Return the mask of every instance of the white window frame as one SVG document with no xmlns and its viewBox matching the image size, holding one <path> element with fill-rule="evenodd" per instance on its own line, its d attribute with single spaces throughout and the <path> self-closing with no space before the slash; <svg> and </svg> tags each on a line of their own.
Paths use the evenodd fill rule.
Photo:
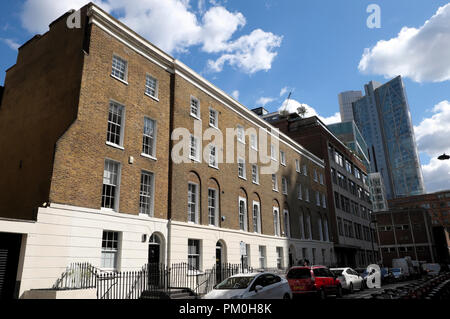
<svg viewBox="0 0 450 319">
<path fill-rule="evenodd" d="M 262 245 L 258 246 L 259 256 L 259 263 L 261 269 L 266 268 L 266 246 L 260 246 Z"/>
<path fill-rule="evenodd" d="M 311 215 L 309 214 L 307 214 L 306 220 L 308 228 L 308 239 L 312 239 L 312 230 L 311 219 Z"/>
<path fill-rule="evenodd" d="M 119 263 L 121 244 L 121 233 L 116 231 L 107 230 L 103 230 L 102 236 L 101 249 L 101 257 L 100 266 L 102 270 L 114 271 L 119 269 Z M 105 261 L 111 258 L 106 258 L 107 254 L 109 257 L 112 253 L 113 257 L 113 267 L 105 267 Z M 106 240 L 103 238 L 105 233 L 115 234 L 117 235 L 117 239 L 112 238 L 111 241 L 107 236 Z M 114 246 L 114 242 L 117 246 L 116 249 L 115 247 L 107 247 L 109 242 Z"/>
<path fill-rule="evenodd" d="M 142 215 L 146 215 L 152 217 L 154 216 L 154 193 L 155 177 L 154 173 L 148 171 L 142 170 L 141 173 L 140 193 L 139 208 L 139 214 Z M 143 191 L 143 185 L 142 180 L 144 175 L 146 175 L 150 177 L 150 185 L 145 186 L 150 188 L 150 194 L 147 194 L 147 192 Z M 142 198 L 149 198 L 149 205 L 148 203 L 149 210 L 148 212 L 142 211 L 142 208 L 141 203 L 143 202 Z"/>
<path fill-rule="evenodd" d="M 259 169 L 258 165 L 254 164 L 252 164 L 252 183 L 259 185 Z M 254 170 L 255 169 L 257 170 Z"/>
<path fill-rule="evenodd" d="M 158 97 L 159 87 L 159 83 L 157 79 L 151 75 L 147 73 L 146 75 L 145 82 L 145 95 L 146 95 L 157 101 L 159 101 Z M 152 93 L 147 92 L 152 89 L 151 86 L 148 85 L 149 80 L 152 81 L 154 81 L 155 85 L 154 91 L 154 95 L 150 94 Z"/>
<path fill-rule="evenodd" d="M 190 103 L 189 107 L 190 115 L 196 119 L 201 120 L 200 105 L 200 100 L 194 96 L 191 95 L 190 99 Z M 192 101 L 196 101 L 197 103 L 197 114 L 193 113 L 192 110 Z"/>
<path fill-rule="evenodd" d="M 319 176 L 320 184 L 323 185 L 324 185 L 324 177 L 322 173 L 320 173 Z"/>
<path fill-rule="evenodd" d="M 297 195 L 299 200 L 302 200 L 303 199 L 302 192 L 302 187 L 300 183 L 298 183 L 297 186 Z"/>
<path fill-rule="evenodd" d="M 305 188 L 305 200 L 306 202 L 310 202 L 310 195 L 309 188 Z"/>
<path fill-rule="evenodd" d="M 305 163 L 303 166 L 303 174 L 304 176 L 308 176 L 307 167 L 307 166 Z"/>
<path fill-rule="evenodd" d="M 250 136 L 250 145 L 251 149 L 256 150 L 254 151 L 258 151 L 258 142 L 257 135 L 252 133 Z"/>
<path fill-rule="evenodd" d="M 104 162 L 104 170 L 102 188 L 102 205 L 101 209 L 103 210 L 119 212 L 120 195 L 120 191 L 121 171 L 121 163 L 107 158 Z M 110 163 L 114 165 L 117 165 L 117 170 L 116 185 L 112 184 L 106 184 L 107 185 L 116 187 L 115 188 L 114 199 L 114 203 L 112 208 L 110 207 L 103 207 L 103 198 L 105 195 L 103 191 L 103 185 L 105 185 L 105 171 L 106 171 L 107 163 Z"/>
<path fill-rule="evenodd" d="M 256 201 L 253 201 L 252 206 L 252 211 L 253 227 L 253 231 L 256 233 L 261 233 L 261 215 L 260 202 Z M 258 208 L 257 216 L 255 216 L 255 212 L 254 209 L 256 205 Z M 256 220 L 256 231 L 255 228 L 255 218 Z"/>
<path fill-rule="evenodd" d="M 285 235 L 288 239 L 289 238 L 291 237 L 290 224 L 289 215 L 289 211 L 287 209 L 283 209 L 284 223 L 285 231 Z"/>
<path fill-rule="evenodd" d="M 270 145 L 270 154 L 271 160 L 275 161 L 279 161 L 278 160 L 275 156 L 277 156 L 274 154 L 276 154 L 275 150 L 275 146 L 272 142 Z"/>
<path fill-rule="evenodd" d="M 189 158 L 192 160 L 199 162 L 200 160 L 199 138 L 191 134 L 190 136 L 189 147 Z M 196 157 L 192 156 L 192 151 L 193 147 L 195 152 L 195 156 Z M 194 141 L 194 146 L 192 143 L 193 139 Z"/>
<path fill-rule="evenodd" d="M 241 157 L 239 157 L 238 160 L 238 177 L 242 179 L 246 179 L 246 166 L 245 159 Z M 242 174 L 240 174 L 240 170 L 242 170 Z"/>
<path fill-rule="evenodd" d="M 317 182 L 318 182 L 318 177 L 317 170 L 318 169 L 314 168 L 314 181 Z"/>
<path fill-rule="evenodd" d="M 324 239 L 325 241 L 329 241 L 329 236 L 328 221 L 325 217 L 324 220 L 324 233 L 325 237 Z"/>
<path fill-rule="evenodd" d="M 323 241 L 323 229 L 322 220 L 320 216 L 318 220 L 319 234 L 319 240 L 322 241 Z"/>
<path fill-rule="evenodd" d="M 128 81 L 128 61 L 120 56 L 116 54 L 113 54 L 112 62 L 111 67 L 111 77 L 120 81 L 124 83 L 124 84 L 128 84 L 127 79 Z M 121 70 L 117 70 L 117 69 L 118 68 L 114 68 L 114 61 L 115 59 L 120 60 L 122 60 L 118 62 L 123 62 L 125 65 L 125 70 L 123 71 L 124 75 L 124 77 L 123 79 L 119 76 L 115 74 L 114 75 L 114 70 L 116 70 L 119 72 L 123 72 Z"/>
<path fill-rule="evenodd" d="M 240 143 L 245 144 L 245 131 L 243 126 L 241 125 L 237 125 L 236 131 L 237 141 Z"/>
<path fill-rule="evenodd" d="M 219 200 L 219 193 L 217 189 L 215 188 L 208 188 L 208 222 L 210 226 L 218 226 L 219 214 L 219 206 L 218 208 Z M 214 206 L 211 206 L 210 195 L 210 191 L 213 191 L 215 195 L 214 198 Z M 212 218 L 211 210 L 212 212 L 211 208 L 215 209 L 214 210 L 213 215 L 214 222 L 212 224 L 211 221 L 211 216 Z"/>
<path fill-rule="evenodd" d="M 209 150 L 209 157 L 208 164 L 210 167 L 218 169 L 218 161 L 217 146 L 213 144 L 209 144 L 208 146 Z M 214 149 L 214 154 L 212 154 L 212 152 Z M 213 159 L 213 163 L 212 161 Z"/>
<path fill-rule="evenodd" d="M 320 206 L 319 207 L 321 206 L 320 197 L 320 192 L 318 191 L 316 191 L 316 206 Z"/>
<path fill-rule="evenodd" d="M 277 269 L 283 269 L 284 260 L 284 256 L 283 247 L 276 247 L 276 254 L 277 260 L 276 258 L 277 265 Z"/>
<path fill-rule="evenodd" d="M 324 194 L 322 194 L 322 207 L 325 208 L 327 207 L 326 200 L 326 195 Z"/>
<path fill-rule="evenodd" d="M 188 182 L 188 215 L 187 218 L 188 223 L 198 224 L 199 222 L 199 184 L 192 182 Z M 189 196 L 192 192 L 189 188 L 190 184 L 191 185 L 195 186 L 195 202 L 191 202 L 191 196 Z M 194 205 L 194 221 L 191 220 L 191 217 L 192 213 L 190 209 L 191 206 Z"/>
<path fill-rule="evenodd" d="M 300 162 L 297 158 L 295 161 L 296 172 L 299 173 L 300 173 Z"/>
<path fill-rule="evenodd" d="M 125 110 L 126 110 L 124 105 L 116 101 L 112 100 L 109 101 L 109 102 L 107 126 L 107 134 L 106 143 L 107 145 L 122 149 L 123 150 L 125 126 Z M 110 123 L 113 125 L 120 125 L 120 129 L 119 144 L 116 143 L 108 140 L 111 133 L 113 132 L 110 132 Z M 111 113 L 111 109 L 113 105 L 118 107 L 121 111 L 121 119 L 120 124 L 113 122 L 109 120 L 109 114 Z"/>
<path fill-rule="evenodd" d="M 193 272 L 200 271 L 201 267 L 201 261 L 202 263 L 201 256 L 201 248 L 202 250 L 201 244 L 201 240 L 188 238 L 188 248 L 187 254 L 188 266 L 188 273 L 191 272 Z M 191 267 L 190 260 L 192 256 L 198 260 L 198 267 L 196 268 L 192 267 L 191 269 L 190 265 Z M 192 246 L 197 247 L 199 252 L 193 253 L 192 254 L 189 248 Z M 193 245 L 189 245 L 191 241 L 194 245 Z M 195 244 L 199 244 L 197 245 L 195 245 Z"/>
<path fill-rule="evenodd" d="M 288 193 L 288 181 L 286 177 L 284 176 L 282 176 L 282 193 L 285 195 L 289 194 Z"/>
<path fill-rule="evenodd" d="M 284 151 L 280 150 L 280 164 L 284 166 L 286 166 L 286 153 Z"/>
<path fill-rule="evenodd" d="M 277 237 L 281 236 L 281 230 L 279 208 L 275 207 L 273 207 L 273 214 L 274 232 L 274 236 L 278 236 Z"/>
<path fill-rule="evenodd" d="M 247 222 L 247 202 L 246 198 L 242 197 L 239 196 L 238 205 L 238 213 L 239 225 L 239 229 L 242 231 L 247 231 L 248 227 Z M 241 202 L 245 203 L 244 204 L 244 212 L 241 214 L 241 210 L 240 211 L 241 206 Z M 242 215 L 243 219 L 243 224 L 242 226 L 241 223 L 241 216 Z M 242 227 L 243 226 L 243 229 Z"/>
<path fill-rule="evenodd" d="M 272 174 L 272 181 L 273 187 L 272 185 L 272 190 L 278 192 L 278 179 L 277 174 Z"/>
<path fill-rule="evenodd" d="M 304 215 L 302 211 L 299 216 L 299 220 L 300 234 L 300 239 L 305 239 L 305 235 L 304 220 Z"/>
<path fill-rule="evenodd" d="M 209 116 L 208 118 L 209 126 L 214 128 L 218 129 L 218 120 L 219 112 L 211 107 L 209 107 Z M 211 118 L 212 113 L 214 114 L 213 118 L 215 123 L 213 124 L 212 125 L 211 120 L 212 116 Z"/>
<path fill-rule="evenodd" d="M 156 160 L 156 151 L 157 131 L 157 121 L 148 117 L 144 117 L 143 136 L 142 146 L 142 150 L 141 154 L 142 156 L 151 158 Z M 153 122 L 153 136 L 146 134 L 145 127 L 146 123 L 146 119 Z M 152 144 L 149 148 L 153 149 L 152 150 L 152 154 L 147 153 L 143 150 L 145 150 L 145 146 L 144 142 L 146 137 L 150 139 L 152 139 Z"/>
</svg>

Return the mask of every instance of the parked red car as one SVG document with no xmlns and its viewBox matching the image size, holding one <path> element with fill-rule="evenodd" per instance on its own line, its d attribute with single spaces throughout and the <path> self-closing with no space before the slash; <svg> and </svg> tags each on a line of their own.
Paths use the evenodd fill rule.
<svg viewBox="0 0 450 319">
<path fill-rule="evenodd" d="M 340 282 L 332 272 L 326 266 L 295 266 L 290 268 L 286 277 L 289 283 L 292 292 L 294 296 L 305 295 L 314 295 L 324 300 L 328 295 L 335 295 L 338 297 L 342 297 L 342 287 Z"/>
</svg>

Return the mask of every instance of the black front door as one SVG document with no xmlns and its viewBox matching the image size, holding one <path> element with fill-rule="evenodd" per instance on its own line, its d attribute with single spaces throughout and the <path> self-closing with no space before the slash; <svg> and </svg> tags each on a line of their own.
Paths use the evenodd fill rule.
<svg viewBox="0 0 450 319">
<path fill-rule="evenodd" d="M 219 283 L 223 280 L 222 271 L 222 247 L 220 246 L 216 246 L 216 282 Z"/>
<path fill-rule="evenodd" d="M 160 245 L 156 244 L 149 244 L 149 247 L 148 262 L 151 264 L 159 263 L 160 261 Z"/>
<path fill-rule="evenodd" d="M 0 233 L 0 299 L 11 299 L 15 297 L 16 282 L 18 262 L 19 260 L 20 250 L 22 235 L 18 234 Z"/>
<path fill-rule="evenodd" d="M 161 265 L 159 264 L 160 260 L 160 245 L 158 244 L 149 244 L 148 259 L 148 263 L 149 283 L 151 286 L 158 287 L 161 285 L 162 281 L 160 277 L 161 277 L 161 268 L 160 270 Z"/>
</svg>

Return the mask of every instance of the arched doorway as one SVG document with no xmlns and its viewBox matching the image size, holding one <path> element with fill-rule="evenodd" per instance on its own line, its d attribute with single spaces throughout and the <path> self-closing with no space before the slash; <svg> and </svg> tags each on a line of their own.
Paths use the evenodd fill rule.
<svg viewBox="0 0 450 319">
<path fill-rule="evenodd" d="M 226 248 L 224 243 L 220 240 L 216 242 L 216 263 L 215 267 L 216 271 L 216 283 L 220 283 L 221 281 L 225 279 L 223 275 L 223 266 L 226 262 L 225 258 L 226 254 Z"/>
<path fill-rule="evenodd" d="M 159 264 L 161 261 L 161 251 L 162 241 L 159 235 L 155 233 L 153 233 L 150 238 L 149 240 L 148 257 L 148 263 L 151 264 Z"/>
<path fill-rule="evenodd" d="M 295 248 L 292 244 L 289 248 L 288 255 L 289 253 L 289 267 L 292 267 L 295 263 L 296 259 Z"/>
</svg>

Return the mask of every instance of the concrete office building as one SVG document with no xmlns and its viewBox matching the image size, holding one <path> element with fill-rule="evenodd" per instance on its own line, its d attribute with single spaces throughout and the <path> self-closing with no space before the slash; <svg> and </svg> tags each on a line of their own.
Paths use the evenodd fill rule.
<svg viewBox="0 0 450 319">
<path fill-rule="evenodd" d="M 362 96 L 362 92 L 360 91 L 346 91 L 338 94 L 338 98 L 340 110 L 341 122 L 345 122 L 352 121 L 354 120 L 353 116 L 353 112 L 352 103 L 361 98 Z"/>
</svg>

